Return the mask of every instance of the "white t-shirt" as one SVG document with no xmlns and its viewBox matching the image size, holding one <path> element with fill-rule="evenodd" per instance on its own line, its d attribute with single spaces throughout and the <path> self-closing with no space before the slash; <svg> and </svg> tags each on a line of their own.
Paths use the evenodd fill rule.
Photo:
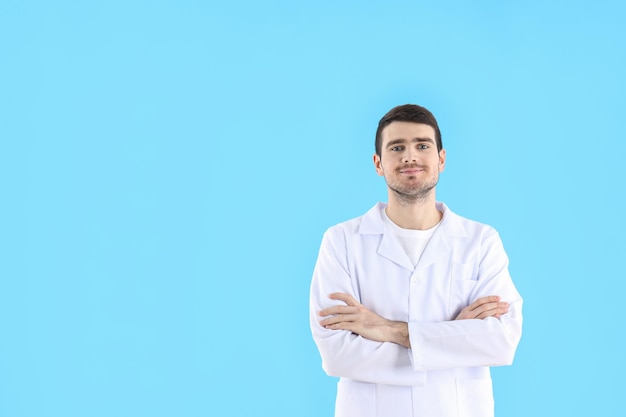
<svg viewBox="0 0 626 417">
<path fill-rule="evenodd" d="M 384 207 L 381 208 L 383 221 L 387 225 L 403 248 L 414 266 L 416 267 L 425 248 L 441 222 L 439 222 L 434 226 L 426 230 L 418 230 L 401 228 L 392 221 L 387 215 Z"/>
</svg>

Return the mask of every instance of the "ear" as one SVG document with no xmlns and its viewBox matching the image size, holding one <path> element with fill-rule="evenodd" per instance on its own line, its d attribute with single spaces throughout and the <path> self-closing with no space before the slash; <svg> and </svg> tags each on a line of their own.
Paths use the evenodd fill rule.
<svg viewBox="0 0 626 417">
<path fill-rule="evenodd" d="M 374 154 L 373 157 L 373 161 L 375 168 L 376 171 L 379 176 L 384 176 L 384 172 L 383 170 L 380 156 L 376 154 Z"/>
<path fill-rule="evenodd" d="M 445 149 L 442 149 L 439 153 L 439 171 L 440 173 L 444 171 L 446 159 L 446 153 Z"/>
</svg>

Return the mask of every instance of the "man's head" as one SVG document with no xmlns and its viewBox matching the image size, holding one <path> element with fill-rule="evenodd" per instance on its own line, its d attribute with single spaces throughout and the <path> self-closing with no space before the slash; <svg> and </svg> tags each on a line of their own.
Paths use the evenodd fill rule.
<svg viewBox="0 0 626 417">
<path fill-rule="evenodd" d="M 434 191 L 439 179 L 439 174 L 445 169 L 446 152 L 442 147 L 439 129 L 436 121 L 432 114 L 425 108 L 414 105 L 402 105 L 394 108 L 383 117 L 379 123 L 376 140 L 376 152 L 372 157 L 377 174 L 385 178 L 390 196 L 390 201 L 394 200 L 404 203 L 422 202 L 434 198 Z"/>
<path fill-rule="evenodd" d="M 436 120 L 432 113 L 427 109 L 418 105 L 410 104 L 405 104 L 393 108 L 386 114 L 380 120 L 377 128 L 375 142 L 375 149 L 376 153 L 380 158 L 381 154 L 382 142 L 382 133 L 385 128 L 394 121 L 405 122 L 409 122 L 428 125 L 432 127 L 435 132 L 435 139 L 438 153 L 443 149 L 442 145 L 441 134 Z"/>
</svg>

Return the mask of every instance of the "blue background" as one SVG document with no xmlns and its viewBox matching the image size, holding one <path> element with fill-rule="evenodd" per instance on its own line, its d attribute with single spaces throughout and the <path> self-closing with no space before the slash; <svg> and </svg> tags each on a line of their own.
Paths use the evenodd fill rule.
<svg viewBox="0 0 626 417">
<path fill-rule="evenodd" d="M 332 224 L 361 214 L 386 195 L 384 181 L 375 174 L 371 161 L 376 123 L 385 112 L 397 104 L 416 103 L 429 107 L 439 119 L 448 158 L 437 196 L 458 213 L 495 226 L 500 232 L 511 260 L 511 272 L 525 300 L 525 328 L 514 366 L 494 369 L 496 411 L 500 416 L 623 415 L 623 359 L 624 217 L 626 70 L 625 8 L 617 1 L 288 2 L 118 1 L 0 1 L 0 11 L 0 413 L 1 417 L 92 416 L 331 416 L 336 382 L 324 374 L 308 326 L 308 288 L 322 233 Z"/>
</svg>

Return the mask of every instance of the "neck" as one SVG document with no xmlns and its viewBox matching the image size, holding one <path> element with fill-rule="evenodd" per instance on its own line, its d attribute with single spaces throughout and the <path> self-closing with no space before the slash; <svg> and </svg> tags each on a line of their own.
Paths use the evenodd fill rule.
<svg viewBox="0 0 626 417">
<path fill-rule="evenodd" d="M 424 198 L 409 202 L 404 199 L 398 197 L 390 191 L 388 205 L 386 208 L 386 213 L 390 220 L 400 227 L 405 229 L 424 230 L 432 228 L 441 220 L 442 214 L 436 207 L 434 190 L 429 195 Z"/>
</svg>

